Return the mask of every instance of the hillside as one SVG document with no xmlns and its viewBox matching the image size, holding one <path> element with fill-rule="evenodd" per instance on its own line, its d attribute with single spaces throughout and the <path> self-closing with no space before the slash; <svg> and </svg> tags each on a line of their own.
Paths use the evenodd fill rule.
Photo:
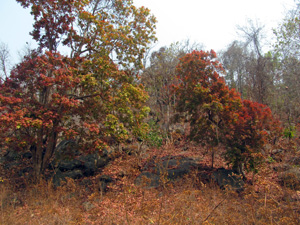
<svg viewBox="0 0 300 225">
<path fill-rule="evenodd" d="M 254 175 L 248 173 L 243 192 L 231 190 L 230 186 L 221 189 L 214 181 L 205 179 L 203 172 L 208 174 L 222 167 L 227 168 L 219 154 L 216 157 L 214 170 L 210 168 L 211 158 L 209 153 L 203 148 L 181 140 L 175 144 L 167 144 L 158 149 L 148 149 L 142 154 L 133 154 L 129 155 L 124 152 L 115 155 L 113 160 L 105 167 L 99 170 L 94 176 L 74 180 L 70 179 L 60 187 L 54 188 L 52 184 L 44 181 L 36 185 L 29 184 L 25 178 L 13 173 L 17 170 L 19 165 L 10 171 L 2 170 L 1 192 L 0 196 L 1 204 L 1 224 L 299 224 L 300 212 L 300 192 L 299 177 L 294 179 L 282 179 L 283 174 L 291 168 L 299 168 L 300 155 L 298 151 L 290 150 L 291 145 L 284 140 L 283 152 L 266 159 L 266 163 L 259 168 L 259 173 Z M 188 174 L 174 180 L 166 179 L 162 174 L 160 186 L 153 188 L 147 188 L 135 185 L 135 181 L 142 169 L 155 156 L 156 160 L 168 156 L 187 157 L 196 159 L 200 166 L 197 170 L 193 170 Z M 112 178 L 106 189 L 102 191 L 99 177 L 105 175 Z"/>
</svg>

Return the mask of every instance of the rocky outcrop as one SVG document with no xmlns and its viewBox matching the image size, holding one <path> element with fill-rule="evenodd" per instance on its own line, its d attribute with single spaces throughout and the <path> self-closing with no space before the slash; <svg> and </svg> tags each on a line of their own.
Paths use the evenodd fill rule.
<svg viewBox="0 0 300 225">
<path fill-rule="evenodd" d="M 165 179 L 170 180 L 174 180 L 180 178 L 189 173 L 198 166 L 197 161 L 191 158 L 182 158 L 176 157 L 168 156 L 162 158 L 155 163 L 155 159 L 150 160 L 150 162 L 145 165 L 143 170 L 141 174 L 136 178 L 135 183 L 137 185 L 142 186 L 146 188 L 155 188 L 162 184 L 164 178 Z"/>
<path fill-rule="evenodd" d="M 51 165 L 54 169 L 56 172 L 53 177 L 53 182 L 54 186 L 60 186 L 62 180 L 64 181 L 66 177 L 72 178 L 73 179 L 77 179 L 94 175 L 98 169 L 104 167 L 109 161 L 109 156 L 105 152 L 103 153 L 95 153 L 86 155 L 82 155 L 78 156 L 74 159 L 67 160 L 67 159 L 59 161 L 59 163 L 56 159 L 55 162 Z"/>
<path fill-rule="evenodd" d="M 242 191 L 244 187 L 244 181 L 242 180 L 241 175 L 235 174 L 237 173 L 233 170 L 229 170 L 222 168 L 220 168 L 213 172 L 211 177 L 213 181 L 217 183 L 221 188 L 228 188 L 232 190 L 238 191 Z"/>
<path fill-rule="evenodd" d="M 147 189 L 151 188 L 155 188 L 159 187 L 162 183 L 166 181 L 170 181 L 182 178 L 185 175 L 197 169 L 199 180 L 205 183 L 212 181 L 216 183 L 221 188 L 228 188 L 237 191 L 242 191 L 244 186 L 244 182 L 240 176 L 236 174 L 233 170 L 229 170 L 222 168 L 213 171 L 209 168 L 204 167 L 196 160 L 192 158 L 184 157 L 176 157 L 169 156 L 156 160 L 155 158 L 145 165 L 140 175 L 136 178 L 135 183 L 137 185 Z"/>
<path fill-rule="evenodd" d="M 293 168 L 286 170 L 288 171 L 282 172 L 279 176 L 279 183 L 283 186 L 289 187 L 290 188 L 294 190 L 300 190 L 300 169 L 299 167 L 295 167 Z"/>
</svg>

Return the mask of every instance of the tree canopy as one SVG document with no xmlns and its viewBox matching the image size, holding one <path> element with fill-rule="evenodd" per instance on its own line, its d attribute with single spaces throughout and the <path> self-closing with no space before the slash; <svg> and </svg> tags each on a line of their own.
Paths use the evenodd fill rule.
<svg viewBox="0 0 300 225">
<path fill-rule="evenodd" d="M 40 178 L 43 173 L 56 149 L 58 142 L 64 139 L 76 139 L 82 148 L 89 151 L 97 150 L 101 151 L 106 144 L 108 138 L 113 138 L 117 143 L 126 140 L 128 137 L 142 135 L 148 127 L 143 123 L 143 118 L 147 115 L 149 108 L 145 106 L 147 95 L 142 85 L 138 84 L 136 71 L 141 68 L 141 61 L 149 43 L 155 40 L 154 32 L 155 26 L 155 19 L 146 8 L 136 8 L 130 0 L 119 0 L 65 1 L 16 0 L 24 7 L 31 7 L 31 13 L 34 17 L 34 28 L 31 34 L 40 47 L 25 57 L 22 62 L 13 69 L 10 76 L 1 84 L 0 101 L 1 142 L 4 148 L 30 149 L 33 154 L 35 177 Z M 65 56 L 59 53 L 59 45 L 70 47 L 70 56 Z"/>
</svg>

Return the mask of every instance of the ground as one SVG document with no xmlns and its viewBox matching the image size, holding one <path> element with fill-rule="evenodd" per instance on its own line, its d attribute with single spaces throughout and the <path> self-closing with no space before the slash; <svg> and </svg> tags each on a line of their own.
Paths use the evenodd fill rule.
<svg viewBox="0 0 300 225">
<path fill-rule="evenodd" d="M 213 182 L 205 180 L 199 175 L 198 171 L 194 171 L 180 179 L 173 181 L 162 179 L 162 184 L 156 188 L 146 188 L 135 185 L 135 179 L 140 173 L 142 168 L 154 157 L 158 159 L 169 155 L 195 158 L 209 170 L 211 163 L 210 153 L 204 148 L 188 142 L 182 141 L 178 143 L 167 144 L 158 149 L 154 148 L 149 149 L 139 154 L 118 153 L 110 164 L 101 170 L 94 176 L 77 180 L 70 179 L 62 187 L 54 188 L 50 182 L 42 181 L 38 184 L 33 185 L 25 176 L 21 177 L 2 169 L 0 188 L 0 201 L 1 205 L 0 224 L 147 224 L 300 224 L 300 189 L 292 188 L 280 182 L 280 176 L 284 173 L 279 169 L 299 156 L 299 150 L 295 149 L 293 154 L 289 154 L 286 150 L 284 155 L 266 158 L 266 163 L 259 168 L 258 174 L 248 173 L 244 191 L 240 192 L 227 189 L 222 189 Z M 228 168 L 221 156 L 221 151 L 216 156 L 214 168 Z M 113 180 L 104 191 L 98 177 L 110 176 Z"/>
</svg>

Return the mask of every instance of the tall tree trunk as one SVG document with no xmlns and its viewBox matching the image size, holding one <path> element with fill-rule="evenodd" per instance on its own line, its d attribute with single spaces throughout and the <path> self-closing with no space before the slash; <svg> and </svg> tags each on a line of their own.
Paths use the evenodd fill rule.
<svg viewBox="0 0 300 225">
<path fill-rule="evenodd" d="M 56 127 L 55 125 L 54 125 L 51 131 L 51 132 L 48 136 L 44 142 L 44 129 L 42 128 L 40 129 L 38 134 L 36 146 L 32 147 L 33 160 L 34 176 L 35 182 L 39 182 L 50 162 L 51 157 L 53 156 L 57 141 L 57 132 L 55 131 Z"/>
<path fill-rule="evenodd" d="M 43 156 L 43 128 L 44 127 L 40 128 L 38 133 L 37 136 L 37 142 L 35 147 L 34 145 L 32 150 L 33 157 L 33 162 L 34 176 L 35 182 L 39 182 L 39 181 L 41 177 L 42 168 Z"/>
</svg>

